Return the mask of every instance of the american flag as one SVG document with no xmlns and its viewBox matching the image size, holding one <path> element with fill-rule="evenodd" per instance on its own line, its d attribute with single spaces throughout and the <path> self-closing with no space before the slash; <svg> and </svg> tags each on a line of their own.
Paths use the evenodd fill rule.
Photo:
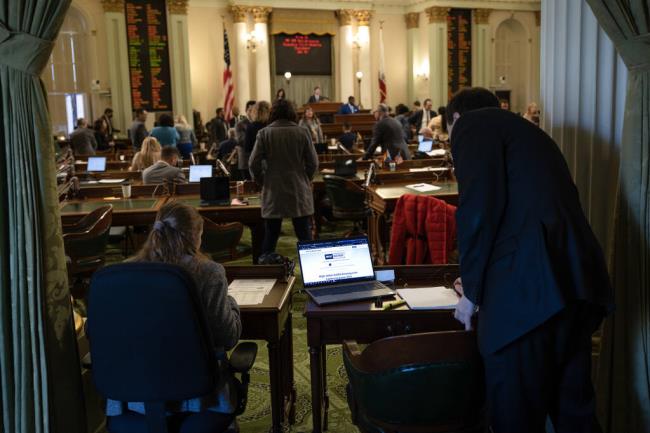
<svg viewBox="0 0 650 433">
<path fill-rule="evenodd" d="M 234 103 L 234 85 L 232 79 L 231 61 L 228 37 L 225 26 L 223 31 L 224 35 L 224 61 L 225 65 L 223 75 L 223 86 L 225 90 L 224 111 L 226 121 L 230 121 L 232 117 L 232 111 Z"/>
<path fill-rule="evenodd" d="M 380 43 L 379 52 L 379 72 L 378 76 L 380 97 L 380 103 L 386 103 L 387 89 L 385 77 L 385 67 L 384 54 L 383 33 L 383 29 L 380 25 L 379 36 L 379 45 Z"/>
</svg>

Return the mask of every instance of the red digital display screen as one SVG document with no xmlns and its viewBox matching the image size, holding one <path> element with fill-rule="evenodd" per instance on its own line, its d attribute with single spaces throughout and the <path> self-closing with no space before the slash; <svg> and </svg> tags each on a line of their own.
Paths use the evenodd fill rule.
<svg viewBox="0 0 650 433">
<path fill-rule="evenodd" d="M 318 35 L 312 34 L 308 35 L 298 34 L 278 34 L 274 36 L 274 42 L 276 65 L 276 74 L 281 75 L 288 71 L 295 75 L 332 75 L 331 46 L 331 35 Z"/>
</svg>

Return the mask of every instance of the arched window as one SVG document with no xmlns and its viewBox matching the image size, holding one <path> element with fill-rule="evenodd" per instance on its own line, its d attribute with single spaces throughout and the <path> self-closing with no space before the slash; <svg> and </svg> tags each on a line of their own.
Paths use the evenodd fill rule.
<svg viewBox="0 0 650 433">
<path fill-rule="evenodd" d="M 511 18 L 502 22 L 496 30 L 495 53 L 495 76 L 503 87 L 511 90 L 511 99 L 510 103 L 512 111 L 520 111 L 524 110 L 527 104 L 526 97 L 528 70 L 529 69 L 527 52 L 528 46 L 527 42 L 526 31 L 520 22 L 515 19 Z"/>
<path fill-rule="evenodd" d="M 66 17 L 52 52 L 48 65 L 43 72 L 42 76 L 48 96 L 49 109 L 54 135 L 67 135 L 74 130 L 78 118 L 86 117 L 90 115 L 88 92 L 90 86 L 86 64 L 86 53 L 87 25 L 84 17 L 77 9 L 71 7 Z"/>
</svg>

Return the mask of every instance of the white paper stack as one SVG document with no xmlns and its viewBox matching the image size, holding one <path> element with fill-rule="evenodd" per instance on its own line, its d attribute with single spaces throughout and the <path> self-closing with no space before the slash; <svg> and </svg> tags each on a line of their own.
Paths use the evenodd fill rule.
<svg viewBox="0 0 650 433">
<path fill-rule="evenodd" d="M 429 192 L 436 191 L 441 189 L 441 187 L 435 185 L 424 183 L 418 183 L 420 184 L 416 184 L 406 185 L 406 188 L 419 192 Z"/>
<path fill-rule="evenodd" d="M 447 151 L 444 149 L 435 149 L 425 153 L 427 154 L 427 155 L 432 157 L 435 156 L 443 156 L 445 155 Z"/>
<path fill-rule="evenodd" d="M 125 181 L 127 179 L 100 179 L 98 182 L 101 184 L 119 184 Z"/>
<path fill-rule="evenodd" d="M 452 289 L 440 286 L 440 287 L 415 288 L 409 289 L 398 289 L 397 291 L 400 297 L 408 304 L 409 308 L 413 310 L 434 309 L 454 309 L 459 301 L 457 293 Z"/>
<path fill-rule="evenodd" d="M 276 283 L 276 279 L 236 279 L 231 282 L 228 288 L 228 294 L 234 298 L 237 301 L 238 305 L 256 305 L 262 303 L 264 298 L 272 289 Z"/>
</svg>

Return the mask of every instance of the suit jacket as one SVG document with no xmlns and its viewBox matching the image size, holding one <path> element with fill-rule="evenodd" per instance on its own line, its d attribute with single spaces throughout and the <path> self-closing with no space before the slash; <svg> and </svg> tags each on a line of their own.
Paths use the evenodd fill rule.
<svg viewBox="0 0 650 433">
<path fill-rule="evenodd" d="M 491 354 L 542 324 L 572 301 L 583 300 L 609 309 L 613 308 L 612 290 L 601 248 L 590 227 L 580 205 L 578 193 L 562 154 L 554 141 L 539 128 L 513 113 L 495 108 L 466 112 L 455 123 L 452 133 L 452 151 L 459 191 L 459 207 L 456 215 L 461 274 L 465 296 L 480 307 L 478 325 L 479 347 L 484 354 Z"/>
<path fill-rule="evenodd" d="M 342 104 L 339 110 L 339 114 L 353 114 L 359 112 L 359 107 L 348 103 L 344 104 Z"/>
<path fill-rule="evenodd" d="M 95 152 L 98 146 L 95 136 L 95 131 L 88 128 L 78 128 L 70 134 L 70 141 L 75 156 L 90 156 L 95 155 Z"/>
<path fill-rule="evenodd" d="M 142 172 L 143 180 L 143 184 L 160 184 L 166 181 L 178 183 L 186 183 L 185 176 L 180 168 L 174 167 L 163 161 L 159 161 Z"/>
<path fill-rule="evenodd" d="M 135 120 L 132 125 L 128 132 L 129 132 L 129 137 L 135 149 L 139 150 L 141 146 L 143 141 L 149 134 L 143 122 Z"/>
<path fill-rule="evenodd" d="M 410 159 L 410 153 L 407 145 L 404 139 L 402 127 L 400 122 L 389 116 L 387 116 L 375 123 L 373 130 L 372 142 L 366 151 L 364 158 L 368 159 L 372 157 L 377 147 L 381 145 L 383 151 L 388 150 L 393 159 L 399 151 L 404 159 Z"/>
<path fill-rule="evenodd" d="M 308 131 L 295 123 L 284 120 L 277 120 L 258 132 L 256 143 L 249 160 L 250 172 L 254 180 L 262 186 L 262 197 L 261 210 L 263 218 L 292 218 L 313 215 L 314 209 L 311 180 L 318 168 L 318 157 Z"/>
<path fill-rule="evenodd" d="M 321 97 L 320 95 L 318 101 L 315 96 L 315 95 L 311 95 L 308 100 L 308 104 L 314 103 L 323 102 L 324 98 L 321 94 Z"/>
<path fill-rule="evenodd" d="M 422 109 L 418 110 L 414 113 L 413 113 L 409 119 L 409 123 L 416 126 L 419 131 L 422 120 L 422 118 L 424 114 L 424 110 Z M 430 110 L 430 115 L 429 120 L 430 120 L 437 116 L 437 115 L 436 111 Z"/>
</svg>

